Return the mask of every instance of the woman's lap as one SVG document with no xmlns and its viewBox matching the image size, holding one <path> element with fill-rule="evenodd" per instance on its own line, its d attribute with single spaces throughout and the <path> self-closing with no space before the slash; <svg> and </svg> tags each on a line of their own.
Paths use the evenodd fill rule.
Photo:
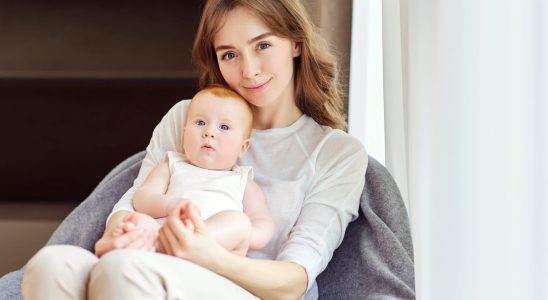
<svg viewBox="0 0 548 300">
<path fill-rule="evenodd" d="M 171 256 L 155 253 L 136 250 L 118 250 L 106 254 L 98 263 L 92 273 L 90 281 L 90 298 L 102 299 L 107 298 L 117 299 L 121 297 L 135 299 L 143 298 L 152 299 L 258 299 L 244 289 L 225 278 L 217 274 L 188 261 Z"/>
<path fill-rule="evenodd" d="M 86 294 L 86 288 L 90 273 L 98 259 L 94 254 L 80 247 L 69 245 L 53 245 L 42 248 L 36 255 L 32 257 L 26 267 L 22 285 L 22 291 L 25 299 L 84 299 Z"/>
<path fill-rule="evenodd" d="M 49 296 L 58 299 L 85 299 L 87 285 L 89 299 L 137 299 L 141 298 L 154 299 L 258 299 L 244 289 L 223 277 L 188 261 L 174 257 L 157 253 L 127 249 L 112 251 L 98 259 L 90 252 L 82 248 L 68 245 L 57 245 L 46 247 L 40 251 L 29 261 L 23 282 L 23 292 L 26 299 Z"/>
</svg>

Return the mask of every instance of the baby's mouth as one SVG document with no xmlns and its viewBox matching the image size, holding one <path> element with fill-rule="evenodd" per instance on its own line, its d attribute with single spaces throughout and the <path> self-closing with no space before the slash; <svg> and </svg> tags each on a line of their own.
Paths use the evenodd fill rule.
<svg viewBox="0 0 548 300">
<path fill-rule="evenodd" d="M 204 144 L 202 147 L 203 150 L 208 151 L 214 151 L 215 149 L 209 144 Z"/>
</svg>

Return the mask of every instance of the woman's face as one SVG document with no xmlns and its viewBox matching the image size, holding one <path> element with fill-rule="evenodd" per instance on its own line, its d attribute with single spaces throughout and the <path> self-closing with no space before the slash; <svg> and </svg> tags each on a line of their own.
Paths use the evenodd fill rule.
<svg viewBox="0 0 548 300">
<path fill-rule="evenodd" d="M 245 8 L 236 8 L 228 14 L 220 30 L 216 35 L 213 41 L 219 67 L 223 77 L 230 87 L 239 93 L 253 105 L 259 108 L 274 108 L 284 104 L 294 104 L 293 59 L 300 55 L 300 48 L 289 39 L 276 36 L 261 19 Z"/>
</svg>

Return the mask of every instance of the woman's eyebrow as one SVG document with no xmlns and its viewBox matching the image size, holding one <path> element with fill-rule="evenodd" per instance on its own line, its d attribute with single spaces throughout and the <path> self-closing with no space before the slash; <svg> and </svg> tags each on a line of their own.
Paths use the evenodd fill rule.
<svg viewBox="0 0 548 300">
<path fill-rule="evenodd" d="M 246 43 L 250 44 L 253 43 L 261 39 L 268 37 L 272 35 L 274 35 L 275 34 L 271 32 L 268 32 L 261 34 L 251 39 Z"/>
<path fill-rule="evenodd" d="M 257 41 L 270 36 L 274 35 L 275 34 L 271 32 L 268 32 L 261 34 L 247 41 L 248 44 L 251 44 Z M 215 52 L 223 50 L 233 49 L 236 47 L 229 45 L 220 45 L 216 47 L 215 48 Z"/>
</svg>

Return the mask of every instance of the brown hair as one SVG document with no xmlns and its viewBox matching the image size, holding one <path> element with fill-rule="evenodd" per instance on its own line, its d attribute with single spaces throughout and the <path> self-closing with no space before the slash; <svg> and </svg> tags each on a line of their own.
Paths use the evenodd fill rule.
<svg viewBox="0 0 548 300">
<path fill-rule="evenodd" d="M 327 46 L 327 42 L 322 38 L 317 29 L 310 20 L 302 4 L 297 0 L 208 0 L 203 9 L 202 15 L 193 47 L 193 57 L 200 70 L 200 87 L 212 84 L 218 84 L 227 85 L 220 71 L 214 49 L 213 40 L 220 28 L 226 15 L 232 10 L 238 7 L 244 7 L 257 14 L 275 34 L 293 41 L 300 46 L 301 55 L 294 60 L 295 72 L 294 70 L 296 103 L 299 109 L 311 117 L 319 124 L 341 129 L 346 129 L 345 117 L 342 111 L 342 95 L 338 75 L 338 69 L 334 55 L 330 51 Z"/>
<path fill-rule="evenodd" d="M 247 129 L 246 138 L 249 138 L 251 135 L 253 120 L 253 114 L 251 106 L 241 95 L 229 88 L 225 86 L 214 84 L 216 85 L 210 85 L 204 88 L 199 91 L 193 96 L 192 100 L 196 99 L 200 95 L 210 93 L 218 97 L 225 99 L 231 99 L 239 101 L 243 103 L 246 111 L 246 115 L 248 115 L 248 119 L 246 125 Z M 187 114 L 189 110 L 188 109 Z"/>
</svg>

